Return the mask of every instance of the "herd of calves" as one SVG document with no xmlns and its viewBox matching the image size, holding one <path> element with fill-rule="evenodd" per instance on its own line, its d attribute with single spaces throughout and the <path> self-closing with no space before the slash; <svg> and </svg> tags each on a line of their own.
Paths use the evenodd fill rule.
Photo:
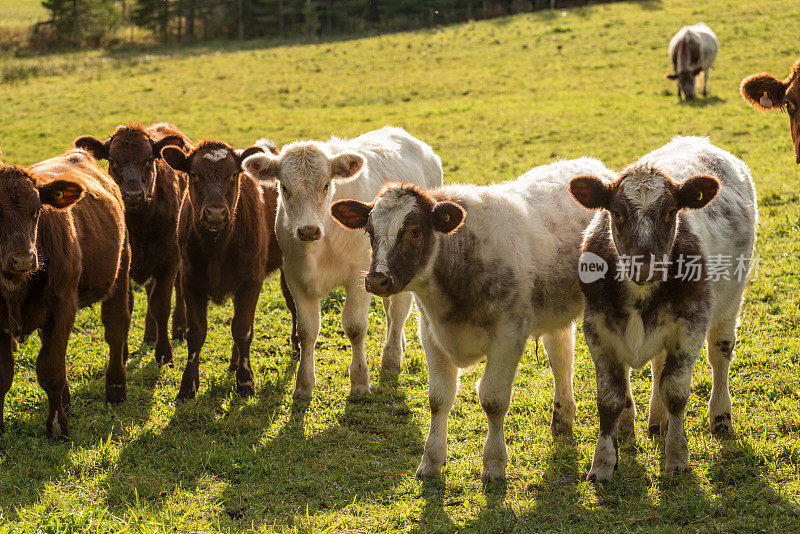
<svg viewBox="0 0 800 534">
<path fill-rule="evenodd" d="M 173 357 L 168 328 L 173 289 L 176 295 L 171 337 L 186 340 L 188 355 L 177 399 L 193 399 L 199 387 L 200 353 L 207 334 L 207 304 L 233 298 L 231 370 L 239 395 L 255 392 L 250 356 L 255 310 L 264 279 L 279 268 L 282 292 L 293 317 L 292 346 L 301 353 L 293 397 L 310 398 L 315 385 L 314 349 L 320 326 L 320 300 L 337 286 L 346 288 L 342 327 L 353 348 L 349 372 L 352 394 L 369 394 L 369 374 L 364 345 L 371 294 L 382 297 L 388 322 L 381 370 L 399 373 L 405 344 L 403 329 L 414 298 L 419 315 L 419 334 L 429 369 L 430 428 L 417 476 L 438 476 L 445 462 L 447 421 L 457 390 L 459 370 L 487 358 L 478 396 L 489 422 L 481 475 L 485 481 L 505 478 L 507 458 L 503 427 L 518 363 L 530 336 L 541 337 L 554 374 L 553 435 L 571 434 L 575 412 L 572 380 L 575 321 L 584 313 L 583 331 L 595 364 L 600 427 L 589 480 L 608 481 L 617 467 L 617 435 L 634 433 L 635 407 L 629 380 L 630 370 L 651 363 L 653 386 L 649 409 L 649 434 L 665 436 L 666 472 L 679 473 L 690 470 L 684 418 L 694 364 L 706 342 L 713 378 L 709 410 L 710 429 L 714 434 L 732 431 L 728 376 L 743 293 L 752 266 L 757 217 L 755 189 L 746 163 L 700 137 L 678 137 L 615 174 L 596 159 L 586 157 L 535 167 L 515 180 L 488 186 L 442 185 L 442 163 L 431 147 L 398 128 L 386 127 L 354 138 L 290 143 L 281 149 L 266 138 L 243 150 L 209 139 L 195 145 L 172 124 L 120 126 L 105 142 L 91 136 L 79 137 L 68 152 L 28 167 L 0 164 L 0 430 L 4 398 L 12 383 L 16 343 L 38 329 L 42 341 L 35 372 L 48 398 L 47 433 L 67 439 L 70 393 L 65 374 L 65 352 L 77 310 L 99 301 L 109 357 L 105 396 L 111 403 L 125 400 L 127 344 L 132 305 L 130 279 L 147 287 L 148 303 L 143 343 L 155 345 L 155 360 L 171 365 Z M 783 83 L 762 72 L 743 81 L 741 94 L 757 108 L 787 108 L 800 163 L 800 60 Z"/>
</svg>

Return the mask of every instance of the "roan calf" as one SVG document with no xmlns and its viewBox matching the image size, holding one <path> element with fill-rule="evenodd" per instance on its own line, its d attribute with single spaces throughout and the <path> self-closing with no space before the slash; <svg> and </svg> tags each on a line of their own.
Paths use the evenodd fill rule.
<svg viewBox="0 0 800 534">
<path fill-rule="evenodd" d="M 29 168 L 0 164 L 0 324 L 0 434 L 4 430 L 2 407 L 13 378 L 16 338 L 24 338 L 37 329 L 40 333 L 41 346 L 36 365 L 37 378 L 48 399 L 47 434 L 68 439 L 69 429 L 65 408 L 70 404 L 70 393 L 66 378 L 65 356 L 69 338 L 78 309 L 102 300 L 101 316 L 109 349 L 109 362 L 106 374 L 106 400 L 118 403 L 126 398 L 126 377 L 127 337 L 129 325 L 128 290 L 129 248 L 123 218 L 123 206 L 118 188 L 92 156 L 82 150 L 71 150 L 64 154 L 39 163 Z"/>
<path fill-rule="evenodd" d="M 337 287 L 344 286 L 347 296 L 342 313 L 342 326 L 352 346 L 352 358 L 349 370 L 351 394 L 369 394 L 369 372 L 364 347 L 371 297 L 363 288 L 363 271 L 369 265 L 370 251 L 367 237 L 347 232 L 334 222 L 328 211 L 333 199 L 350 198 L 369 201 L 387 180 L 412 180 L 424 187 L 440 186 L 442 179 L 441 161 L 428 145 L 399 128 L 385 127 L 348 140 L 333 138 L 327 142 L 301 141 L 284 146 L 280 155 L 255 154 L 244 161 L 243 167 L 248 174 L 266 184 L 279 183 L 280 191 L 275 230 L 284 256 L 284 272 L 298 312 L 297 332 L 302 349 L 293 398 L 310 398 L 315 384 L 314 348 L 320 327 L 320 299 Z M 382 370 L 396 373 L 400 371 L 405 340 L 403 328 L 410 310 L 411 295 L 405 292 L 383 300 L 387 319 L 387 331 L 382 357 Z"/>
<path fill-rule="evenodd" d="M 155 359 L 160 364 L 172 364 L 172 351 L 167 328 L 169 318 L 173 286 L 176 286 L 176 303 L 173 318 L 173 338 L 182 339 L 185 328 L 184 305 L 176 279 L 179 269 L 180 256 L 178 248 L 177 225 L 179 211 L 187 180 L 185 174 L 173 170 L 161 157 L 161 148 L 171 145 L 191 150 L 192 144 L 173 124 L 157 123 L 145 128 L 140 123 L 121 126 L 104 142 L 88 135 L 77 138 L 73 144 L 92 153 L 95 158 L 109 160 L 108 171 L 120 188 L 125 206 L 125 222 L 128 230 L 132 253 L 130 275 L 132 280 L 146 287 L 148 298 L 144 337 L 144 345 L 155 345 Z"/>
<path fill-rule="evenodd" d="M 781 81 L 770 74 L 764 72 L 751 75 L 743 80 L 740 87 L 741 94 L 752 107 L 761 110 L 785 109 L 789 117 L 792 143 L 796 157 L 796 163 L 800 165 L 800 59 L 795 62 L 788 77 Z"/>
<path fill-rule="evenodd" d="M 728 371 L 736 340 L 736 328 L 747 278 L 751 267 L 757 217 L 755 191 L 748 167 L 742 161 L 703 138 L 679 137 L 624 169 L 611 185 L 591 175 L 572 179 L 569 188 L 576 200 L 586 208 L 600 209 L 587 230 L 582 261 L 592 261 L 608 267 L 605 276 L 581 282 L 586 304 L 583 332 L 595 363 L 600 430 L 588 480 L 610 481 L 618 463 L 617 432 L 634 433 L 635 406 L 630 389 L 629 370 L 651 363 L 653 386 L 650 402 L 649 433 L 665 435 L 665 472 L 680 473 L 690 471 L 684 417 L 694 365 L 706 340 L 713 378 L 708 417 L 713 434 L 731 432 L 731 402 L 728 387 Z"/>
<path fill-rule="evenodd" d="M 177 399 L 194 398 L 199 385 L 199 357 L 207 332 L 207 308 L 209 299 L 220 305 L 229 297 L 233 297 L 234 315 L 231 324 L 233 342 L 229 370 L 236 372 L 237 391 L 241 396 L 253 395 L 254 386 L 250 355 L 255 310 L 264 278 L 282 265 L 282 257 L 274 233 L 277 193 L 273 188 L 263 187 L 241 172 L 241 160 L 263 149 L 259 147 L 250 147 L 240 152 L 221 141 L 205 140 L 188 154 L 173 146 L 164 147 L 163 156 L 170 166 L 189 175 L 188 193 L 181 210 L 178 230 L 181 256 L 181 282 L 186 305 L 188 324 L 187 336 L 188 358 Z M 290 293 L 284 292 L 289 310 L 293 309 Z"/>
<path fill-rule="evenodd" d="M 348 229 L 366 229 L 372 244 L 372 262 L 365 280 L 367 291 L 384 297 L 411 290 L 419 312 L 419 334 L 429 368 L 430 427 L 417 477 L 438 476 L 446 459 L 447 419 L 456 395 L 459 371 L 486 357 L 486 369 L 479 386 L 479 399 L 488 419 L 488 433 L 483 454 L 482 480 L 505 479 L 507 459 L 503 427 L 517 367 L 529 336 L 541 336 L 554 374 L 555 390 L 552 425 L 553 435 L 571 434 L 575 410 L 572 382 L 574 341 L 573 324 L 583 308 L 577 270 L 582 234 L 593 213 L 573 203 L 566 186 L 573 176 L 589 173 L 611 179 L 612 173 L 596 159 L 582 158 L 533 168 L 517 180 L 487 187 L 450 185 L 427 191 L 412 184 L 388 184 L 371 204 L 347 199 L 331 205 L 332 216 Z"/>
<path fill-rule="evenodd" d="M 681 28 L 670 41 L 668 51 L 673 67 L 673 72 L 666 74 L 666 78 L 677 81 L 677 93 L 680 100 L 682 91 L 687 100 L 695 99 L 695 90 L 696 76 L 702 71 L 704 75 L 703 96 L 707 96 L 709 73 L 714 63 L 719 47 L 719 43 L 715 33 L 704 23 L 699 23 Z"/>
</svg>

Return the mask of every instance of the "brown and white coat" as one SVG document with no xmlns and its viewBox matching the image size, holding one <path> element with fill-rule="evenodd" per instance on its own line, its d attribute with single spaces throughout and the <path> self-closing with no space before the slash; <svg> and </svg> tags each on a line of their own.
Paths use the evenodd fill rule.
<svg viewBox="0 0 800 534">
<path fill-rule="evenodd" d="M 537 167 L 514 181 L 488 186 L 449 185 L 426 192 L 410 184 L 388 184 L 371 205 L 349 199 L 332 204 L 332 215 L 348 228 L 366 228 L 372 243 L 372 262 L 365 281 L 367 289 L 381 297 L 411 290 L 419 311 L 420 337 L 428 361 L 431 422 L 418 477 L 438 476 L 446 459 L 446 422 L 455 398 L 459 372 L 486 357 L 486 368 L 479 387 L 479 397 L 490 426 L 484 449 L 482 479 L 505 479 L 507 459 L 503 428 L 517 366 L 529 336 L 542 337 L 553 370 L 555 385 L 552 427 L 553 434 L 571 434 L 575 410 L 572 383 L 574 337 L 573 324 L 583 308 L 577 269 L 582 233 L 593 213 L 573 202 L 566 186 L 573 176 L 589 173 L 610 178 L 613 174 L 596 159 L 584 158 Z"/>
<path fill-rule="evenodd" d="M 728 371 L 736 339 L 736 328 L 754 245 L 757 213 L 754 185 L 745 163 L 701 137 L 677 138 L 626 168 L 610 186 L 590 177 L 578 177 L 570 183 L 571 192 L 583 206 L 600 209 L 586 232 L 583 257 L 599 257 L 609 267 L 605 276 L 580 284 L 586 299 L 584 332 L 596 369 L 600 428 L 589 481 L 610 481 L 617 466 L 617 433 L 633 434 L 635 407 L 629 381 L 630 370 L 651 363 L 653 382 L 649 418 L 649 433 L 665 435 L 666 473 L 688 472 L 688 448 L 683 422 L 695 362 L 706 340 L 713 378 L 708 420 L 714 433 L 731 431 L 731 402 L 728 387 Z M 633 256 L 641 256 L 642 268 L 630 273 L 624 263 Z M 699 271 L 688 275 L 687 264 L 698 265 Z M 742 260 L 744 271 L 736 272 Z"/>
<path fill-rule="evenodd" d="M 704 76 L 703 96 L 707 96 L 709 74 L 715 60 L 719 47 L 719 43 L 715 34 L 705 23 L 699 23 L 681 28 L 670 41 L 668 51 L 673 67 L 673 72 L 666 75 L 668 79 L 676 80 L 678 89 L 677 94 L 680 99 L 682 92 L 687 100 L 695 99 L 695 81 L 698 74 L 702 71 Z"/>
</svg>

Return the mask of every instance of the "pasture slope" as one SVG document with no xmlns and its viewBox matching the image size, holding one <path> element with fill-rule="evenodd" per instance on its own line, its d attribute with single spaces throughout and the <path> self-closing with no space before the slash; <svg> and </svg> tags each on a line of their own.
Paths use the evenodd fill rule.
<svg viewBox="0 0 800 534">
<path fill-rule="evenodd" d="M 138 290 L 131 344 L 128 402 L 114 409 L 103 404 L 105 352 L 97 307 L 79 314 L 68 352 L 68 376 L 73 389 L 72 444 L 53 443 L 44 436 L 45 397 L 35 381 L 36 335 L 20 346 L 13 389 L 6 400 L 6 434 L 0 438 L 0 532 L 99 532 L 282 531 L 293 532 L 470 531 L 662 531 L 787 532 L 800 530 L 800 238 L 800 166 L 795 166 L 785 116 L 754 112 L 737 93 L 741 78 L 764 69 L 783 77 L 800 53 L 797 31 L 800 3 L 792 0 L 762 2 L 678 0 L 622 3 L 468 23 L 438 30 L 305 45 L 264 41 L 156 49 L 0 56 L 0 143 L 5 161 L 29 164 L 63 151 L 78 134 L 108 135 L 119 122 L 171 120 L 192 137 L 218 137 L 242 147 L 265 134 L 282 144 L 298 138 L 352 136 L 386 124 L 400 125 L 432 145 L 444 161 L 445 181 L 484 183 L 515 177 L 532 166 L 591 153 L 617 169 L 677 134 L 706 135 L 750 164 L 760 194 L 759 273 L 748 289 L 731 380 L 736 436 L 722 441 L 709 436 L 706 405 L 712 381 L 704 360 L 696 368 L 686 422 L 693 474 L 676 479 L 663 477 L 663 441 L 645 438 L 650 368 L 635 372 L 633 385 L 638 408 L 637 439 L 621 446 L 621 462 L 614 482 L 596 488 L 585 482 L 598 426 L 593 365 L 581 336 L 577 344 L 575 440 L 553 440 L 550 434 L 551 374 L 544 355 L 531 342 L 520 366 L 506 428 L 510 456 L 507 488 L 480 486 L 480 458 L 487 425 L 473 389 L 483 365 L 464 374 L 450 422 L 448 460 L 442 480 L 420 483 L 414 477 L 428 423 L 426 366 L 412 319 L 407 326 L 408 349 L 402 374 L 396 380 L 377 376 L 384 324 L 379 302 L 373 304 L 368 346 L 374 394 L 368 399 L 347 399 L 349 346 L 339 324 L 340 292 L 323 301 L 323 326 L 318 345 L 317 388 L 312 402 L 291 402 L 295 364 L 288 344 L 290 321 L 274 276 L 265 286 L 258 308 L 253 349 L 256 396 L 240 400 L 227 373 L 231 306 L 213 308 L 197 400 L 174 404 L 187 349 L 176 343 L 176 369 L 157 369 L 151 350 L 140 349 L 145 298 Z M 711 78 L 709 99 L 678 103 L 674 84 L 662 78 L 670 67 L 666 45 L 677 28 L 703 19 L 719 35 L 721 50 Z"/>
</svg>

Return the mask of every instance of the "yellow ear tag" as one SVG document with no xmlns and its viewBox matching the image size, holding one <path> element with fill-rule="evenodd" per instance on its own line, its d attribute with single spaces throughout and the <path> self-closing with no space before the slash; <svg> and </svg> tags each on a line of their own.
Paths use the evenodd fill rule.
<svg viewBox="0 0 800 534">
<path fill-rule="evenodd" d="M 59 200 L 63 198 L 64 194 L 63 191 L 59 191 L 61 190 L 54 192 L 54 197 Z"/>
<path fill-rule="evenodd" d="M 697 194 L 697 200 L 700 201 L 703 199 L 703 193 L 702 191 Z"/>
<path fill-rule="evenodd" d="M 449 222 L 450 218 L 450 216 L 449 214 L 445 214 L 443 219 L 445 223 Z"/>
</svg>

